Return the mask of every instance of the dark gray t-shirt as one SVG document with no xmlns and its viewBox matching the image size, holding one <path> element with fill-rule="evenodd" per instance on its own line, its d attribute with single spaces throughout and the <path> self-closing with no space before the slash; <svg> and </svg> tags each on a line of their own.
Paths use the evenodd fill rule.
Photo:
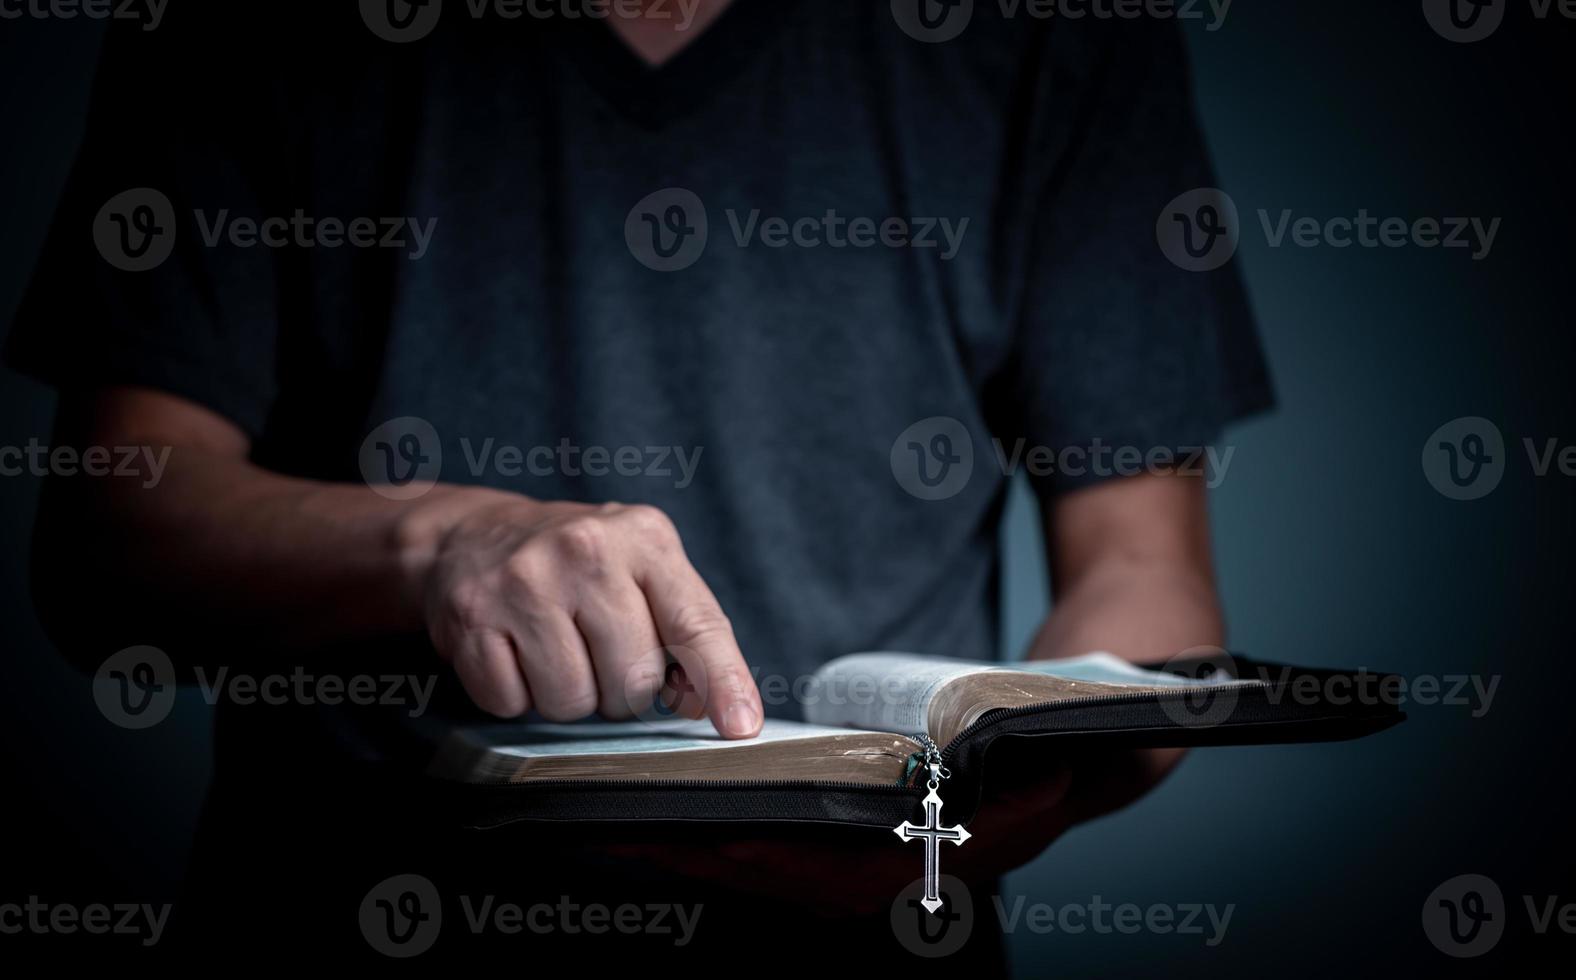
<svg viewBox="0 0 1576 980">
<path fill-rule="evenodd" d="M 1193 112 L 1181 37 L 1171 22 L 1036 20 L 980 3 L 957 39 L 926 44 L 907 34 L 885 2 L 740 0 L 661 71 L 645 70 L 599 20 L 511 19 L 450 3 L 427 37 L 395 44 L 377 36 L 348 3 L 285 16 L 277 5 L 201 4 L 172 8 L 159 30 L 113 32 L 79 163 L 7 352 L 11 363 L 66 389 L 127 382 L 171 390 L 225 415 L 253 435 L 259 464 L 326 480 L 436 475 L 544 498 L 654 503 L 672 516 L 759 675 L 794 679 L 845 651 L 889 647 L 986 658 L 996 654 L 998 527 L 1008 480 L 996 448 L 1043 447 L 1077 469 L 1078 451 L 1199 447 L 1231 419 L 1269 404 L 1269 383 L 1233 267 L 1199 272 L 1172 263 L 1157 243 L 1156 220 L 1177 195 L 1214 184 Z M 1084 473 L 1040 473 L 1040 492 L 1058 494 L 1109 471 L 1091 464 Z"/>
</svg>

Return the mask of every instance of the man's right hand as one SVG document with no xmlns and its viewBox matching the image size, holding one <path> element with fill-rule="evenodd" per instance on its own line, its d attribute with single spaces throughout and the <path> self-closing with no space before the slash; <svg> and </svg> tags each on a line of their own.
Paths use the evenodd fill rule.
<svg viewBox="0 0 1576 980">
<path fill-rule="evenodd" d="M 763 714 L 759 693 L 720 604 L 688 560 L 672 521 L 654 506 L 544 502 L 486 489 L 441 487 L 411 511 L 400 529 L 407 561 L 410 600 L 421 604 L 430 637 L 479 707 L 500 717 L 516 717 L 533 708 L 547 720 L 571 721 L 596 713 L 611 719 L 629 718 L 659 695 L 683 717 L 709 717 L 720 734 L 729 738 L 751 737 L 761 729 Z"/>
</svg>

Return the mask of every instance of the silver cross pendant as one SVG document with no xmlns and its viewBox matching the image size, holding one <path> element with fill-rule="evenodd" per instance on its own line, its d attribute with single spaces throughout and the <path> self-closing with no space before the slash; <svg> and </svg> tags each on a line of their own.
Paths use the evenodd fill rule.
<svg viewBox="0 0 1576 980">
<path fill-rule="evenodd" d="M 959 846 L 970 838 L 970 833 L 961 826 L 946 827 L 941 825 L 940 814 L 942 803 L 938 793 L 937 768 L 932 768 L 932 778 L 928 781 L 929 794 L 924 798 L 925 824 L 917 826 L 906 820 L 893 830 L 904 842 L 919 839 L 923 840 L 925 849 L 924 894 L 920 905 L 933 915 L 943 905 L 939 892 L 939 855 L 941 841 L 949 841 Z"/>
</svg>

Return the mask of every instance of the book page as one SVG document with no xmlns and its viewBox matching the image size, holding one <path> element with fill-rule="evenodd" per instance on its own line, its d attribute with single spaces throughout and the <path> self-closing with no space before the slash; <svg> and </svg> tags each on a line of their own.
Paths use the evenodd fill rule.
<svg viewBox="0 0 1576 980">
<path fill-rule="evenodd" d="M 1230 682 L 1235 679 L 1223 673 L 1210 678 L 1194 678 L 1139 666 L 1107 652 L 1094 652 L 1076 657 L 1060 659 L 1024 661 L 1004 666 L 1009 669 L 1048 675 L 1070 680 L 1119 685 L 1197 687 Z"/>
<path fill-rule="evenodd" d="M 719 735 L 710 720 L 677 719 L 650 722 L 637 721 L 623 722 L 562 724 L 545 723 L 502 727 L 469 733 L 474 741 L 482 733 L 493 753 L 519 758 L 736 749 L 768 743 L 846 734 L 845 730 L 769 718 L 755 738 L 730 740 Z"/>
<path fill-rule="evenodd" d="M 826 727 L 768 718 L 760 735 L 750 739 L 724 740 L 707 720 L 667 719 L 649 722 L 562 724 L 503 724 L 453 730 L 428 767 L 432 776 L 469 782 L 512 783 L 551 780 L 614 780 L 637 781 L 669 779 L 853 782 L 889 785 L 901 777 L 918 744 L 900 735 Z"/>
<path fill-rule="evenodd" d="M 1185 687 L 1231 682 L 1231 677 L 1195 679 L 1140 667 L 1104 651 L 1070 658 L 1003 663 L 977 661 L 913 653 L 873 652 L 848 655 L 829 662 L 816 675 L 815 698 L 805 705 L 805 717 L 815 724 L 908 734 L 934 732 L 938 719 L 932 708 L 941 692 L 959 678 L 988 673 L 1031 674 L 1069 682 L 1065 688 L 1023 693 L 1000 707 L 1090 693 L 1108 693 L 1112 688 L 1130 687 L 1135 689 Z M 956 725 L 942 725 L 950 731 Z"/>
<path fill-rule="evenodd" d="M 928 708 L 938 692 L 953 679 L 1000 668 L 999 664 L 919 654 L 892 652 L 870 652 L 842 656 L 823 666 L 815 675 L 814 697 L 805 705 L 805 719 L 817 725 L 848 727 L 910 735 L 927 731 Z"/>
</svg>

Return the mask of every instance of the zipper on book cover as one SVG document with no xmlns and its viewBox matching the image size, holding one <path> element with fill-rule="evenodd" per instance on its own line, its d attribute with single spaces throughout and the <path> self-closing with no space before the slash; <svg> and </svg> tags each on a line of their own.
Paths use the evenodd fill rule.
<svg viewBox="0 0 1576 980">
<path fill-rule="evenodd" d="M 1184 697 L 1197 694 L 1197 690 L 1189 688 L 1184 690 L 1128 692 L 1102 695 L 1090 695 L 1029 704 L 990 711 L 955 735 L 940 752 L 942 761 L 950 761 L 967 741 L 979 732 L 1010 718 L 1040 713 L 1048 709 L 1058 710 L 1112 704 L 1161 702 L 1168 697 Z M 1250 680 L 1240 680 L 1211 686 L 1211 690 L 1265 686 L 1261 682 Z"/>
</svg>

